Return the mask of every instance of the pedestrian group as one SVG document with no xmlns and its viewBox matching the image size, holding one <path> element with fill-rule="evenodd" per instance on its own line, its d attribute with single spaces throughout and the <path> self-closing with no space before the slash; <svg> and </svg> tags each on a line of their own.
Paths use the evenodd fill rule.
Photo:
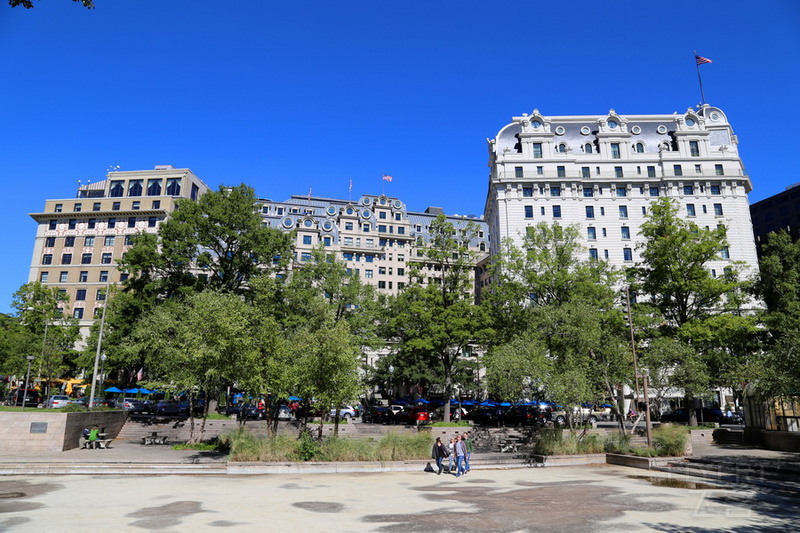
<svg viewBox="0 0 800 533">
<path fill-rule="evenodd" d="M 441 437 L 437 437 L 432 449 L 431 456 L 436 462 L 437 470 L 437 475 L 441 475 L 444 468 L 443 462 L 446 457 L 448 460 L 447 472 L 451 473 L 455 470 L 455 476 L 458 477 L 469 472 L 470 468 L 469 460 L 473 449 L 473 443 L 468 431 L 462 435 L 457 433 L 455 437 L 450 438 L 450 442 L 446 445 L 442 442 Z"/>
</svg>

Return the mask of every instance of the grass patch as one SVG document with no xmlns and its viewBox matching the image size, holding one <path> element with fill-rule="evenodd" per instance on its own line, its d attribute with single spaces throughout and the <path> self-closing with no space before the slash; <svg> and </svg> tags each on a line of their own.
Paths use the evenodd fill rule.
<svg viewBox="0 0 800 533">
<path fill-rule="evenodd" d="M 171 447 L 172 450 L 185 450 L 208 451 L 219 451 L 219 444 L 216 442 L 209 442 L 207 443 L 200 443 L 190 444 L 186 443 L 176 444 Z"/>
<path fill-rule="evenodd" d="M 653 430 L 652 435 L 654 444 L 660 455 L 665 456 L 680 456 L 684 455 L 689 437 L 688 430 L 684 426 L 673 424 L 664 424 Z"/>
<path fill-rule="evenodd" d="M 570 455 L 604 453 L 606 447 L 606 439 L 599 435 L 586 433 L 581 438 L 579 434 L 559 429 L 546 429 L 541 431 L 534 445 L 534 452 L 541 455 Z"/>
<path fill-rule="evenodd" d="M 429 424 L 430 427 L 470 427 L 471 425 L 468 421 L 448 422 L 440 421 L 433 423 Z"/>
<path fill-rule="evenodd" d="M 229 460 L 243 462 L 295 462 L 314 461 L 327 462 L 350 461 L 390 461 L 429 458 L 432 442 L 430 436 L 424 433 L 408 434 L 389 433 L 377 442 L 366 439 L 329 437 L 320 441 L 314 440 L 309 432 L 305 432 L 298 438 L 282 435 L 271 438 L 253 435 L 245 430 L 240 429 L 220 436 L 220 445 L 230 450 Z"/>
</svg>

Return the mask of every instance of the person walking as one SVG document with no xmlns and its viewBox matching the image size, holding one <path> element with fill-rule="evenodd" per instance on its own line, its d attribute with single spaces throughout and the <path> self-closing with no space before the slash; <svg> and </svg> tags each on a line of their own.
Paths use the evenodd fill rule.
<svg viewBox="0 0 800 533">
<path fill-rule="evenodd" d="M 456 458 L 456 477 L 460 477 L 461 473 L 465 473 L 464 466 L 464 462 L 466 454 L 466 446 L 464 442 L 461 437 L 458 437 L 455 442 Z"/>
<path fill-rule="evenodd" d="M 453 469 L 453 464 L 456 458 L 455 451 L 455 438 L 451 438 L 447 446 L 448 452 L 448 472 L 451 472 Z"/>
<path fill-rule="evenodd" d="M 465 473 L 470 471 L 470 460 L 474 447 L 472 438 L 470 432 L 466 432 L 464 435 L 464 440 L 466 448 L 465 461 Z"/>
<path fill-rule="evenodd" d="M 443 459 L 449 455 L 448 450 L 441 441 L 441 437 L 437 437 L 435 442 L 432 448 L 431 457 L 435 460 L 438 470 L 437 475 L 441 475 L 443 468 Z"/>
</svg>

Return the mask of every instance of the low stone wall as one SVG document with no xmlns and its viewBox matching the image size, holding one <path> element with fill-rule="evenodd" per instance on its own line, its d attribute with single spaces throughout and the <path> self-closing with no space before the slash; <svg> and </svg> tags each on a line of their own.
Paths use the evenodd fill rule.
<svg viewBox="0 0 800 533">
<path fill-rule="evenodd" d="M 651 469 L 655 467 L 663 467 L 672 462 L 682 461 L 683 457 L 642 457 L 630 455 L 609 453 L 605 455 L 606 462 L 610 464 L 645 469 Z"/>
<path fill-rule="evenodd" d="M 116 438 L 126 419 L 126 413 L 119 411 L 79 412 L 67 413 L 50 409 L 31 409 L 33 410 L 0 412 L 0 426 L 3 430 L 0 434 L 0 453 L 8 454 L 19 453 L 54 453 L 76 448 L 80 446 L 80 440 L 83 430 L 97 424 L 111 438 Z"/>
</svg>

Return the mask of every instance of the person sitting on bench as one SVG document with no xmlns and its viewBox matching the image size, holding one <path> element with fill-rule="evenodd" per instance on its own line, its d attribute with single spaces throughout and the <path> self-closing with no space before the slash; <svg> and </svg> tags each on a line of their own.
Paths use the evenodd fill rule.
<svg viewBox="0 0 800 533">
<path fill-rule="evenodd" d="M 96 446 L 96 442 L 98 439 L 99 429 L 97 425 L 94 425 L 90 432 L 89 433 L 88 439 L 89 447 L 91 448 L 95 448 Z"/>
</svg>

